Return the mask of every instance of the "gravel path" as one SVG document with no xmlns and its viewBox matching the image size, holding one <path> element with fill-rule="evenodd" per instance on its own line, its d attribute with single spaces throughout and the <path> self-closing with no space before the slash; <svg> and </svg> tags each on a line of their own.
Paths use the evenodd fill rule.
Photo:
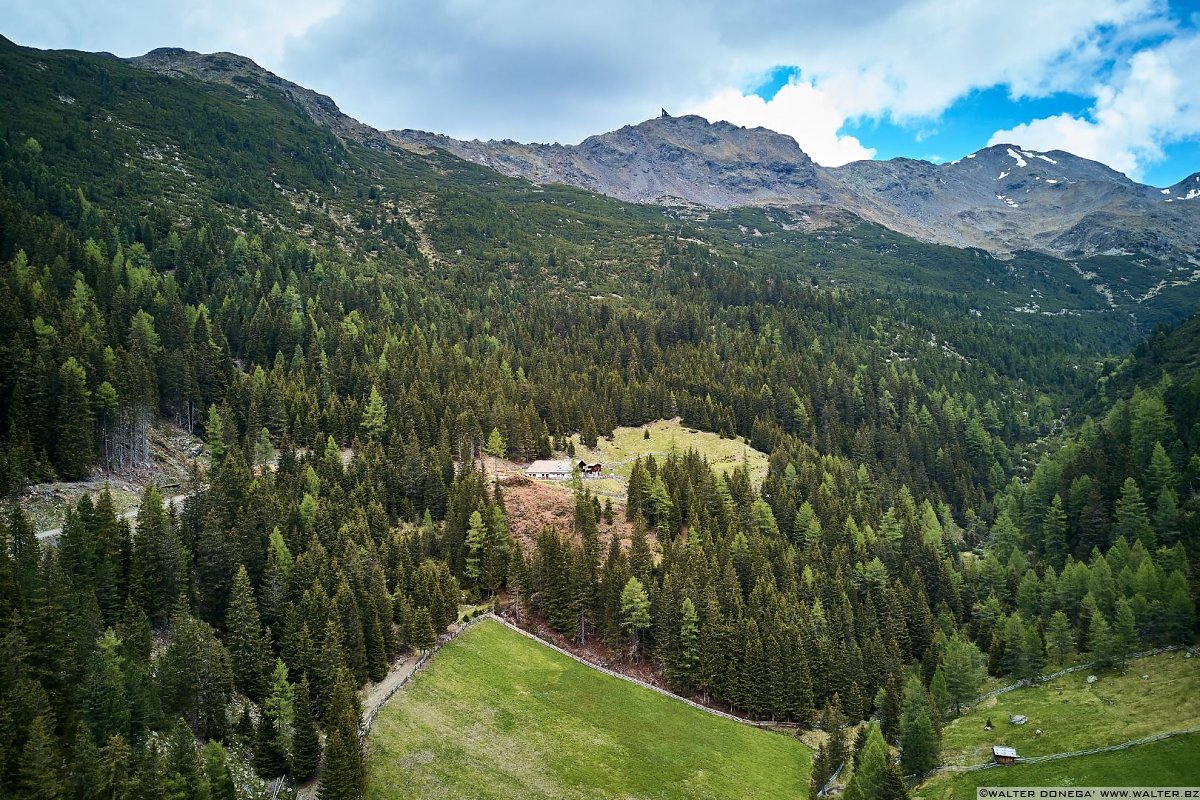
<svg viewBox="0 0 1200 800">
<path fill-rule="evenodd" d="M 392 666 L 383 681 L 367 686 L 363 700 L 363 720 L 368 720 L 394 694 L 396 687 L 406 680 L 416 668 L 420 659 L 420 653 L 409 653 L 404 660 Z M 296 794 L 297 800 L 312 800 L 317 797 L 320 784 L 319 777 L 308 783 L 297 787 Z"/>
<path fill-rule="evenodd" d="M 180 494 L 165 499 L 164 503 L 164 507 L 174 505 L 177 511 L 182 511 L 187 495 Z M 38 532 L 36 537 L 40 540 L 55 540 L 61 533 L 63 528 L 59 527 Z M 135 508 L 126 511 L 118 515 L 118 520 L 134 520 L 139 512 L 139 508 Z"/>
</svg>

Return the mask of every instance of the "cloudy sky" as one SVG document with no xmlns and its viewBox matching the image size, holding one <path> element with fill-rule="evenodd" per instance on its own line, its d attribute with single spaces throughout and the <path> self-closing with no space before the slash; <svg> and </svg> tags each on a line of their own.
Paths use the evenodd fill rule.
<svg viewBox="0 0 1200 800">
<path fill-rule="evenodd" d="M 653 116 L 661 108 L 790 133 L 819 163 L 834 165 L 861 158 L 912 157 L 948 161 L 992 143 L 1013 142 L 1034 150 L 1063 149 L 1101 161 L 1140 180 L 1162 187 L 1200 170 L 1200 0 L 856 0 L 834 3 L 812 0 L 592 0 L 584 4 L 557 0 L 246 0 L 0 0 L 0 33 L 25 46 L 109 51 L 127 57 L 161 46 L 242 53 L 288 79 L 330 95 L 349 114 L 376 127 L 429 129 L 459 137 L 571 142 Z"/>
</svg>

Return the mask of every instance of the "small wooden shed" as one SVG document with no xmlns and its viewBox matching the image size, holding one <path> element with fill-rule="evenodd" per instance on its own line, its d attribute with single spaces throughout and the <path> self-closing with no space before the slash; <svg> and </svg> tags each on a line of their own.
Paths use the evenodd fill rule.
<svg viewBox="0 0 1200 800">
<path fill-rule="evenodd" d="M 992 749 L 994 763 L 1002 765 L 1012 765 L 1016 763 L 1017 755 L 1015 748 L 1002 746 L 994 746 Z"/>
</svg>

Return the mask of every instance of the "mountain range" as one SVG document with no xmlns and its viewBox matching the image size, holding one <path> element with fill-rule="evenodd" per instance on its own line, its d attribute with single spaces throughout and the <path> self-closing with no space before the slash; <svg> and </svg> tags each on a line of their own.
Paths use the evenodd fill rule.
<svg viewBox="0 0 1200 800">
<path fill-rule="evenodd" d="M 1200 172 L 1162 190 L 1142 185 L 1103 165 L 1062 151 L 1032 152 L 1014 144 L 998 144 L 944 165 L 906 158 L 853 162 L 840 167 L 824 167 L 814 162 L 792 138 L 760 127 L 751 129 L 691 116 L 657 118 L 585 139 L 580 145 L 521 144 L 510 141 L 461 141 L 412 129 L 389 133 L 395 141 L 442 149 L 506 174 L 541 183 L 566 183 L 633 202 L 723 208 L 752 205 L 843 210 L 922 240 L 1005 253 L 1027 248 L 1068 258 L 1104 254 L 1142 253 L 1200 268 Z"/>
<path fill-rule="evenodd" d="M 997 255 L 1028 249 L 1067 258 L 1107 255 L 1145 256 L 1166 261 L 1179 280 L 1200 281 L 1200 171 L 1171 187 L 1147 187 L 1100 163 L 1060 151 L 1034 152 L 1013 144 L 998 144 L 944 165 L 906 158 L 853 162 L 836 168 L 815 163 L 791 137 L 763 128 L 747 128 L 694 116 L 662 116 L 586 139 L 578 145 L 524 144 L 509 140 L 465 141 L 418 130 L 378 131 L 343 114 L 332 99 L 273 75 L 247 58 L 229 53 L 204 54 L 164 47 L 132 60 L 133 65 L 168 74 L 183 74 L 248 90 L 254 86 L 280 91 L 315 121 L 341 136 L 379 149 L 391 145 L 420 150 L 436 149 L 537 184 L 562 183 L 631 202 L 701 209 L 722 209 L 744 206 L 778 206 L 802 215 L 843 211 L 924 241 L 985 249 Z"/>
<path fill-rule="evenodd" d="M 1035 295 L 1005 300 L 1006 308 L 1027 313 L 1090 314 L 1096 302 L 1144 332 L 1160 322 L 1176 323 L 1191 314 L 1200 291 L 1200 173 L 1164 188 L 1144 186 L 1101 164 L 1060 151 L 1038 152 L 1002 143 L 941 166 L 913 159 L 856 162 L 832 168 L 816 164 L 790 137 L 762 128 L 746 128 L 693 116 L 664 116 L 588 138 L 578 145 L 466 141 L 414 130 L 382 131 L 351 118 L 328 97 L 274 75 L 246 57 L 229 53 L 204 54 L 164 47 L 132 59 L 106 58 L 181 81 L 197 79 L 252 102 L 280 103 L 352 149 L 360 147 L 432 175 L 474 170 L 473 180 L 513 179 L 514 191 L 539 193 L 562 185 L 644 206 L 646 214 L 677 220 L 703 239 L 742 249 L 772 247 L 775 257 L 792 260 L 813 242 L 805 234 L 832 228 L 861 243 L 861 225 L 879 225 L 919 242 L 985 252 L 991 258 L 1010 262 L 1008 270 L 1049 270 L 1058 285 L 1074 287 L 1057 301 Z M 886 272 L 908 282 L 919 281 L 917 262 L 894 255 Z M 238 170 L 238 189 L 224 191 L 226 201 L 253 194 L 251 173 Z M 943 288 L 972 280 L 970 268 L 931 285 Z M 937 269 L 943 274 L 961 259 L 946 250 Z M 1021 261 L 1022 253 L 1060 261 Z"/>
</svg>

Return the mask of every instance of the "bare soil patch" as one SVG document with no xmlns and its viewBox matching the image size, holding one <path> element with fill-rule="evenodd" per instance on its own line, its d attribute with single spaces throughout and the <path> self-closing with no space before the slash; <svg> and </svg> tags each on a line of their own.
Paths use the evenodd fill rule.
<svg viewBox="0 0 1200 800">
<path fill-rule="evenodd" d="M 574 498 L 569 485 L 536 481 L 518 473 L 501 478 L 510 532 L 524 547 L 531 548 L 541 530 L 548 527 L 567 535 L 573 535 Z M 607 548 L 612 537 L 617 536 L 625 547 L 629 546 L 632 526 L 625 518 L 625 504 L 617 501 L 614 505 L 614 518 L 612 526 L 600 519 L 599 528 L 602 545 Z"/>
</svg>

